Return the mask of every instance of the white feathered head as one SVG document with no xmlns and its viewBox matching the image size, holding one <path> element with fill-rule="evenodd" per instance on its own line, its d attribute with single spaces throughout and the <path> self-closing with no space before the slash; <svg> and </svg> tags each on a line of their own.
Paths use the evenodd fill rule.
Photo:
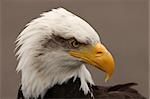
<svg viewBox="0 0 150 99">
<path fill-rule="evenodd" d="M 114 70 L 114 63 L 113 59 L 111 55 L 105 47 L 101 44 L 100 39 L 98 35 L 94 29 L 86 22 L 82 19 L 62 8 L 59 8 L 42 14 L 39 18 L 35 19 L 29 23 L 26 27 L 20 34 L 17 39 L 17 46 L 18 50 L 16 54 L 18 56 L 19 62 L 17 67 L 17 71 L 21 71 L 22 75 L 21 84 L 22 82 L 22 89 L 24 96 L 28 97 L 30 96 L 37 97 L 37 96 L 56 84 L 61 84 L 65 82 L 69 79 L 73 77 L 76 79 L 76 77 L 79 77 L 81 81 L 81 88 L 86 95 L 89 91 L 87 83 L 94 84 L 90 74 L 86 68 L 84 64 L 90 64 L 98 68 L 106 73 L 106 80 L 111 77 Z"/>
</svg>

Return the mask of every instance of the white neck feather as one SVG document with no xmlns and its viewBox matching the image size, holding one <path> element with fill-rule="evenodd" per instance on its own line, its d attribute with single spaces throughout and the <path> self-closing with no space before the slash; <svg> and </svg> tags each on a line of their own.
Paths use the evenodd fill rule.
<svg viewBox="0 0 150 99">
<path fill-rule="evenodd" d="M 84 94 L 89 94 L 87 93 L 91 91 L 90 90 L 87 83 L 91 83 L 89 84 L 94 85 L 94 83 L 91 77 L 91 75 L 87 69 L 86 68 L 84 64 L 71 70 L 70 69 L 70 68 L 61 70 L 63 68 L 60 68 L 56 70 L 55 68 L 51 68 L 52 70 L 51 74 L 47 75 L 46 74 L 45 72 L 42 76 L 42 74 L 38 74 L 37 72 L 33 72 L 33 71 L 29 69 L 24 69 L 26 70 L 22 71 L 22 90 L 25 97 L 28 98 L 32 96 L 33 97 L 38 97 L 40 95 L 44 95 L 47 90 L 48 89 L 52 87 L 56 84 L 60 84 L 61 85 L 63 83 L 67 82 L 70 78 L 74 77 L 74 81 L 77 77 L 81 79 L 81 85 L 79 91 L 80 89 L 84 91 Z"/>
</svg>

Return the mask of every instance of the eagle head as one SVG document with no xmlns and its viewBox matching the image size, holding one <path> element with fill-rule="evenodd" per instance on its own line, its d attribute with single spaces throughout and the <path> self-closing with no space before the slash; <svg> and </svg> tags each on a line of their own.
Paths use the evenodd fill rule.
<svg viewBox="0 0 150 99">
<path fill-rule="evenodd" d="M 106 76 L 105 80 L 108 80 L 112 76 L 114 69 L 114 61 L 112 56 L 106 48 L 100 41 L 100 39 L 96 31 L 85 21 L 77 16 L 62 8 L 58 8 L 48 12 L 43 13 L 39 18 L 33 20 L 28 24 L 27 24 L 25 29 L 21 32 L 16 41 L 18 50 L 16 54 L 18 56 L 19 62 L 17 67 L 17 71 L 21 71 L 22 76 L 21 79 L 22 89 L 24 96 L 28 97 L 31 96 L 37 97 L 38 95 L 43 93 L 49 88 L 57 84 L 61 84 L 73 77 L 75 79 L 78 77 L 81 81 L 81 88 L 86 95 L 89 91 L 87 83 L 94 84 L 90 74 L 88 70 L 86 69 L 85 64 L 89 64 L 105 72 Z"/>
</svg>

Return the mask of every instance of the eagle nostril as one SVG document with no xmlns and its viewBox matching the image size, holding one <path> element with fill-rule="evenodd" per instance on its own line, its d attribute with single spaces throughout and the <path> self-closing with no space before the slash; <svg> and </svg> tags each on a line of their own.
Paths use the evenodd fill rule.
<svg viewBox="0 0 150 99">
<path fill-rule="evenodd" d="M 96 53 L 98 54 L 102 54 L 102 52 L 100 51 L 98 52 Z"/>
</svg>

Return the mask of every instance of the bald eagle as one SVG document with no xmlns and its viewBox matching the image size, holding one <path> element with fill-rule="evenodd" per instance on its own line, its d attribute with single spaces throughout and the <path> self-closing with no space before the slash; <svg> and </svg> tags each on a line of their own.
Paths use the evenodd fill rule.
<svg viewBox="0 0 150 99">
<path fill-rule="evenodd" d="M 16 47 L 17 51 L 16 54 L 19 61 L 16 71 L 21 71 L 21 85 L 18 92 L 18 99 L 38 99 L 61 98 L 84 98 L 115 99 L 146 99 L 141 95 L 134 89 L 129 87 L 137 84 L 133 83 L 122 84 L 113 86 L 96 86 L 94 83 L 90 73 L 86 67 L 86 64 L 89 64 L 101 70 L 106 73 L 105 81 L 107 81 L 112 75 L 115 69 L 115 65 L 113 57 L 103 44 L 101 42 L 99 37 L 97 33 L 87 22 L 63 8 L 58 8 L 42 14 L 40 18 L 35 19 L 28 24 L 27 24 L 25 29 L 21 32 L 16 41 Z"/>
</svg>

